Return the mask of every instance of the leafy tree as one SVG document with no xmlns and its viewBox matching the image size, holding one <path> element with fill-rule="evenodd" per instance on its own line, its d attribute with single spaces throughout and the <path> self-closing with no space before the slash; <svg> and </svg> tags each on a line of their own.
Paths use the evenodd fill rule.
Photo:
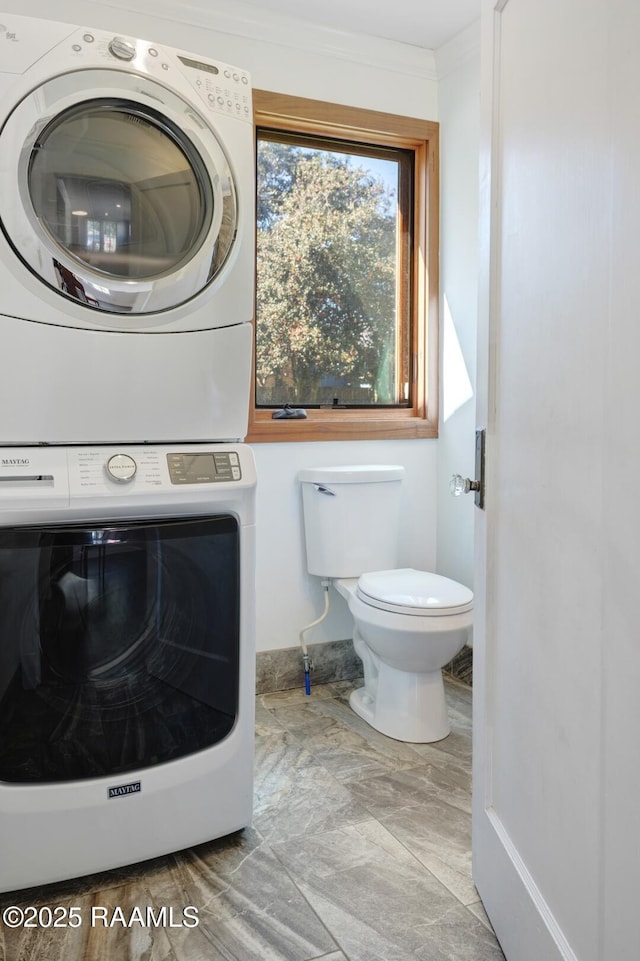
<svg viewBox="0 0 640 961">
<path fill-rule="evenodd" d="M 341 403 L 395 402 L 396 217 L 385 185 L 362 166 L 355 165 L 352 155 L 261 141 L 258 158 L 259 182 L 257 268 L 257 328 L 256 359 L 258 402 L 271 406 L 289 402 L 308 405 L 330 402 L 335 395 Z"/>
</svg>

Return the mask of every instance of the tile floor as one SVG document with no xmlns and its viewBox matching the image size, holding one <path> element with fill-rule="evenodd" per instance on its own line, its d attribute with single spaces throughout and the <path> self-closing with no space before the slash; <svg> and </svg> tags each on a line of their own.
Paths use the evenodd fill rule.
<svg viewBox="0 0 640 961">
<path fill-rule="evenodd" d="M 410 745 L 392 741 L 372 730 L 351 711 L 346 700 L 354 682 L 316 686 L 308 698 L 301 689 L 257 697 L 255 816 L 252 827 L 235 835 L 141 865 L 29 891 L 0 895 L 0 911 L 9 905 L 76 905 L 87 918 L 92 905 L 120 907 L 128 918 L 133 908 L 172 906 L 176 914 L 158 926 L 100 927 L 11 929 L 0 925 L 0 961 L 353 961 L 503 961 L 503 955 L 489 925 L 470 876 L 470 822 L 471 690 L 454 680 L 446 684 L 452 734 L 435 745 Z M 198 927 L 181 926 L 183 906 L 198 906 Z"/>
</svg>

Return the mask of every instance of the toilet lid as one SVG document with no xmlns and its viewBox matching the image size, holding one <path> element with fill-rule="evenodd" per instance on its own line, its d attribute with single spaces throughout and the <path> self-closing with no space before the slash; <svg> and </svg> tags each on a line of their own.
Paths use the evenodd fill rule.
<svg viewBox="0 0 640 961">
<path fill-rule="evenodd" d="M 443 576 L 411 569 L 365 573 L 359 577 L 356 594 L 365 603 L 383 610 L 392 612 L 423 616 L 443 616 L 463 613 L 472 609 L 473 603 L 473 593 L 466 586 Z"/>
</svg>

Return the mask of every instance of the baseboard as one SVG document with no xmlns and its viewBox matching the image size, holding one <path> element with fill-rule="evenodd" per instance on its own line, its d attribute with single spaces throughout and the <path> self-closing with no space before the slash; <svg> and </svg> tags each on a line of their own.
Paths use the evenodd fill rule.
<svg viewBox="0 0 640 961">
<path fill-rule="evenodd" d="M 457 679 L 462 682 L 471 686 L 473 679 L 473 653 L 472 648 L 465 646 L 453 660 L 443 668 L 445 674 Z"/>
<path fill-rule="evenodd" d="M 256 694 L 262 694 L 291 689 L 304 686 L 304 677 L 301 647 L 282 649 L 258 652 L 256 662 Z M 307 645 L 313 667 L 311 676 L 312 684 L 316 685 L 362 677 L 362 663 L 355 653 L 351 639 L 326 643 Z"/>
<path fill-rule="evenodd" d="M 515 844 L 493 808 L 480 811 L 480 803 L 476 797 L 473 826 L 473 879 L 505 956 L 520 961 L 579 961 L 557 921 L 519 854 Z"/>
<path fill-rule="evenodd" d="M 300 647 L 289 648 L 258 652 L 256 662 L 256 694 L 262 694 L 291 689 L 304 685 L 302 654 Z M 351 638 L 327 643 L 307 645 L 313 666 L 312 675 L 312 683 L 316 685 L 362 677 L 362 663 L 355 653 Z M 468 685 L 472 685 L 472 648 L 465 647 L 444 669 L 444 673 Z"/>
</svg>

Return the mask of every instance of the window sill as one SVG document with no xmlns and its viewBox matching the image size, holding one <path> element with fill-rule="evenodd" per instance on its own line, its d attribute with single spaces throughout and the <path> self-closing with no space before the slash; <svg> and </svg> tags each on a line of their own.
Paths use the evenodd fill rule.
<svg viewBox="0 0 640 961">
<path fill-rule="evenodd" d="M 249 443 L 271 442 L 275 443 L 298 442 L 345 441 L 361 440 L 438 438 L 438 423 L 409 411 L 398 412 L 394 411 L 373 413 L 353 411 L 311 410 L 306 419 L 272 419 L 271 411 L 255 411 L 245 440 Z"/>
</svg>

